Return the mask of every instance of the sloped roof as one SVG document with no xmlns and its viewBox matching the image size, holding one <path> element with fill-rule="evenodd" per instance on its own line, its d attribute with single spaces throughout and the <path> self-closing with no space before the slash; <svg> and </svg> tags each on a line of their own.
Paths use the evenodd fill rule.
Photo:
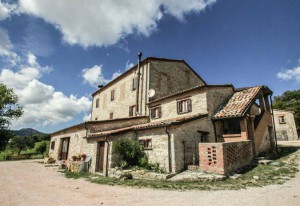
<svg viewBox="0 0 300 206">
<path fill-rule="evenodd" d="M 197 115 L 192 115 L 184 117 L 169 119 L 169 120 L 153 122 L 126 127 L 114 130 L 112 130 L 100 132 L 91 133 L 89 137 L 98 137 L 111 135 L 115 134 L 114 135 L 129 131 L 136 130 L 148 129 L 153 128 L 166 126 L 171 125 L 175 125 L 180 124 L 204 117 L 208 115 L 209 114 L 195 114 Z"/>
<path fill-rule="evenodd" d="M 255 98 L 256 96 L 263 87 L 264 86 L 255 86 L 257 87 L 252 87 L 241 90 L 236 91 L 233 95 L 229 100 L 229 101 L 222 105 L 215 115 L 214 114 L 213 119 L 218 119 L 231 118 L 240 117 L 244 116 L 245 113 Z"/>
</svg>

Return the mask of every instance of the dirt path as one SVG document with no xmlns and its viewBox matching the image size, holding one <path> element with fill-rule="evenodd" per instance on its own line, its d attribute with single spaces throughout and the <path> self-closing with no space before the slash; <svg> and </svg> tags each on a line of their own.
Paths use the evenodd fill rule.
<svg viewBox="0 0 300 206">
<path fill-rule="evenodd" d="M 39 205 L 47 206 L 70 205 L 74 206 L 95 205 L 161 205 L 236 205 L 267 205 L 265 206 L 274 205 L 300 205 L 300 172 L 296 177 L 282 185 L 272 185 L 260 188 L 249 188 L 245 190 L 231 191 L 170 191 L 147 189 L 140 189 L 127 187 L 100 185 L 91 183 L 81 179 L 77 180 L 64 178 L 63 174 L 59 173 L 53 168 L 45 168 L 44 166 L 33 161 L 16 161 L 12 162 L 0 162 L 0 205 L 6 206 Z"/>
</svg>

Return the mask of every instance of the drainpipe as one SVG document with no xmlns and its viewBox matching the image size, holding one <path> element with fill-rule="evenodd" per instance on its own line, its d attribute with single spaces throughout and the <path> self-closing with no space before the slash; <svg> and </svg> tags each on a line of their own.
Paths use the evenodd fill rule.
<svg viewBox="0 0 300 206">
<path fill-rule="evenodd" d="M 216 132 L 216 128 L 215 123 L 213 119 L 211 119 L 211 120 L 213 124 L 214 133 L 215 139 L 216 144 L 218 141 Z"/>
<path fill-rule="evenodd" d="M 140 66 L 142 54 L 140 51 L 138 54 L 138 66 L 137 81 L 137 88 L 136 103 L 136 113 L 138 116 L 139 112 L 139 89 L 140 85 L 139 87 L 140 81 Z"/>
<path fill-rule="evenodd" d="M 270 99 L 272 114 L 273 128 L 273 129 L 275 140 L 275 147 L 277 154 L 278 152 L 277 138 L 275 125 L 274 114 L 273 107 L 272 98 L 272 94 L 270 95 Z"/>
<path fill-rule="evenodd" d="M 185 155 L 185 148 L 186 144 L 185 146 L 186 141 L 183 140 L 182 142 L 183 144 L 183 160 L 184 164 L 183 168 L 185 169 L 185 158 L 186 160 Z"/>
<path fill-rule="evenodd" d="M 168 136 L 168 158 L 169 162 L 168 160 L 169 166 L 168 164 L 169 168 L 169 172 L 172 173 L 172 165 L 171 150 L 171 141 L 170 132 L 169 134 L 168 129 L 166 125 L 165 130 L 165 131 Z"/>
<path fill-rule="evenodd" d="M 106 156 L 106 167 L 105 176 L 108 176 L 108 155 L 109 147 L 109 143 L 107 139 L 107 136 L 105 136 L 105 142 L 107 143 Z"/>
</svg>

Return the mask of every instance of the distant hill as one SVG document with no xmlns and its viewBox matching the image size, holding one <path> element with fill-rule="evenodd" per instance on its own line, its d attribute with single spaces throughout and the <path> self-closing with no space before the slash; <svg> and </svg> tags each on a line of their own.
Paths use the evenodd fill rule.
<svg viewBox="0 0 300 206">
<path fill-rule="evenodd" d="M 18 136 L 24 136 L 22 137 L 28 136 L 35 135 L 33 134 L 40 135 L 45 135 L 47 134 L 38 131 L 31 128 L 22 128 L 24 129 L 16 130 L 12 130 L 12 133 Z"/>
</svg>

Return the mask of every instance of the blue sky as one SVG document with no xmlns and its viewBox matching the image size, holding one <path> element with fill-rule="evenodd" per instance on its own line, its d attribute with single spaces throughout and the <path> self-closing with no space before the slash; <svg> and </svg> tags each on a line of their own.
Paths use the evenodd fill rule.
<svg viewBox="0 0 300 206">
<path fill-rule="evenodd" d="M 0 81 L 14 89 L 24 110 L 24 116 L 13 122 L 12 129 L 30 127 L 45 132 L 52 132 L 86 120 L 90 114 L 91 100 L 90 94 L 95 91 L 98 84 L 104 84 L 122 73 L 129 67 L 137 63 L 137 53 L 142 50 L 144 58 L 151 56 L 178 59 L 183 59 L 210 84 L 226 84 L 231 83 L 236 87 L 252 86 L 265 84 L 274 91 L 274 95 L 281 95 L 284 91 L 300 89 L 300 1 L 296 0 L 255 0 L 249 1 L 227 0 L 155 0 L 151 1 L 141 0 L 114 0 L 90 1 L 70 0 L 21 0 L 19 1 L 0 1 Z"/>
</svg>

